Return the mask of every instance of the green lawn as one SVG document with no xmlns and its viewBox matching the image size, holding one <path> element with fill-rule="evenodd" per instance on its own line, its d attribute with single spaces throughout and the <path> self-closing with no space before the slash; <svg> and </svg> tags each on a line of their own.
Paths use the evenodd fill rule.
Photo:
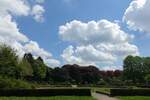
<svg viewBox="0 0 150 100">
<path fill-rule="evenodd" d="M 91 89 L 94 91 L 98 91 L 103 93 L 110 94 L 110 88 L 95 88 Z"/>
<path fill-rule="evenodd" d="M 150 95 L 149 97 L 147 96 L 121 96 L 123 97 L 119 97 L 118 96 L 119 100 L 150 100 Z"/>
<path fill-rule="evenodd" d="M 0 97 L 0 100 L 96 100 L 94 99 L 93 98 L 89 96 L 90 97 L 86 96 L 55 96 L 51 97 Z"/>
</svg>

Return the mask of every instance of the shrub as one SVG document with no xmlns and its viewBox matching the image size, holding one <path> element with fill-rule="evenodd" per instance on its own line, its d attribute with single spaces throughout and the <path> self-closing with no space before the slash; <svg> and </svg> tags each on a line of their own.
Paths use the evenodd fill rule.
<svg viewBox="0 0 150 100">
<path fill-rule="evenodd" d="M 150 96 L 150 89 L 148 88 L 146 89 L 110 89 L 110 92 L 111 96 Z"/>
<path fill-rule="evenodd" d="M 4 77 L 0 76 L 0 89 L 28 89 L 33 88 L 33 85 L 32 85 L 27 82 L 20 80 L 10 78 L 6 77 Z"/>
<path fill-rule="evenodd" d="M 98 83 L 98 85 L 107 85 L 107 82 L 105 80 L 101 79 Z"/>
<path fill-rule="evenodd" d="M 150 74 L 149 74 L 145 76 L 145 80 L 147 83 L 147 85 L 150 85 Z"/>
<path fill-rule="evenodd" d="M 9 89 L 11 90 L 0 90 L 0 96 L 59 96 L 57 95 L 62 96 L 91 96 L 91 92 L 90 89 L 23 89 L 15 90 Z"/>
</svg>

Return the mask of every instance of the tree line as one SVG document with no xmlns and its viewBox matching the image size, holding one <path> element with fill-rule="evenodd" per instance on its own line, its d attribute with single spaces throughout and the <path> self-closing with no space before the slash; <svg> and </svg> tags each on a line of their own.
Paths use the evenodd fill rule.
<svg viewBox="0 0 150 100">
<path fill-rule="evenodd" d="M 25 53 L 23 57 L 21 58 L 18 57 L 16 51 L 10 47 L 6 45 L 0 45 L 0 88 L 32 88 L 34 87 L 33 83 L 40 84 L 52 84 L 57 85 L 55 84 L 72 85 L 70 84 L 85 85 L 89 84 L 98 85 L 103 85 L 120 86 L 134 84 L 144 84 L 149 85 L 150 81 L 150 57 L 129 56 L 125 58 L 124 62 L 123 63 L 123 71 L 118 70 L 110 71 L 112 70 L 107 71 L 103 71 L 94 66 L 91 65 L 87 66 L 80 66 L 76 64 L 70 65 L 68 64 L 61 67 L 50 68 L 52 67 L 46 65 L 41 57 L 34 58 L 32 54 L 30 53 Z"/>
<path fill-rule="evenodd" d="M 95 84 L 99 81 L 101 77 L 99 73 L 99 69 L 94 66 L 87 66 L 83 67 L 73 64 L 75 65 L 65 65 L 60 68 L 61 67 L 51 68 L 51 67 L 46 65 L 41 57 L 34 58 L 32 54 L 30 53 L 25 53 L 23 57 L 21 58 L 18 57 L 15 50 L 10 47 L 6 45 L 0 45 L 0 84 L 1 88 L 5 87 L 10 88 L 20 86 L 22 89 L 25 85 L 25 87 L 28 87 L 29 84 L 27 83 L 35 83 L 42 84 L 40 83 L 55 84 Z"/>
</svg>

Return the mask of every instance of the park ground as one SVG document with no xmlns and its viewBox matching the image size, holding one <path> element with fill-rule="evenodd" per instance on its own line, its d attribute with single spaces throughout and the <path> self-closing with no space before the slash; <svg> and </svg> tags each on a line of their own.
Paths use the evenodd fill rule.
<svg viewBox="0 0 150 100">
<path fill-rule="evenodd" d="M 124 97 L 119 97 L 118 96 L 119 100 L 150 100 L 150 97 L 148 96 L 126 96 Z"/>
<path fill-rule="evenodd" d="M 0 100 L 150 100 L 150 95 L 149 97 L 147 96 L 125 96 L 113 97 L 109 97 L 109 96 L 97 93 L 95 93 L 96 90 L 101 92 L 108 93 L 110 92 L 109 88 L 93 88 L 92 91 L 92 96 L 58 96 L 42 97 L 0 97 Z"/>
<path fill-rule="evenodd" d="M 55 96 L 51 97 L 0 97 L 0 100 L 96 100 L 91 97 L 85 96 L 81 97 L 77 96 Z"/>
</svg>

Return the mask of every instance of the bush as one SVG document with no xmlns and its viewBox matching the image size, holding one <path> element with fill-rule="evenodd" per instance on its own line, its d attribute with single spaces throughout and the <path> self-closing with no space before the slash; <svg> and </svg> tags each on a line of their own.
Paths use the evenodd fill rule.
<svg viewBox="0 0 150 100">
<path fill-rule="evenodd" d="M 101 79 L 98 83 L 98 85 L 107 85 L 107 82 L 105 80 Z"/>
<path fill-rule="evenodd" d="M 111 96 L 150 96 L 150 89 L 148 88 L 146 89 L 110 89 L 110 92 Z"/>
<path fill-rule="evenodd" d="M 111 79 L 111 83 L 109 83 L 113 86 L 118 86 L 116 87 L 124 86 L 124 83 L 121 79 L 117 78 L 116 79 L 115 77 Z"/>
<path fill-rule="evenodd" d="M 0 90 L 0 96 L 41 96 L 39 97 L 44 96 L 59 96 L 57 95 L 62 96 L 91 96 L 91 92 L 90 89 L 23 89 L 15 90 L 9 89 L 11 90 Z"/>
<path fill-rule="evenodd" d="M 32 85 L 27 82 L 21 80 L 13 79 L 6 77 L 4 77 L 0 76 L 0 89 L 28 89 L 33 88 L 33 85 Z"/>
<path fill-rule="evenodd" d="M 145 80 L 147 83 L 147 85 L 150 85 L 150 74 L 149 74 L 145 76 Z"/>
</svg>

